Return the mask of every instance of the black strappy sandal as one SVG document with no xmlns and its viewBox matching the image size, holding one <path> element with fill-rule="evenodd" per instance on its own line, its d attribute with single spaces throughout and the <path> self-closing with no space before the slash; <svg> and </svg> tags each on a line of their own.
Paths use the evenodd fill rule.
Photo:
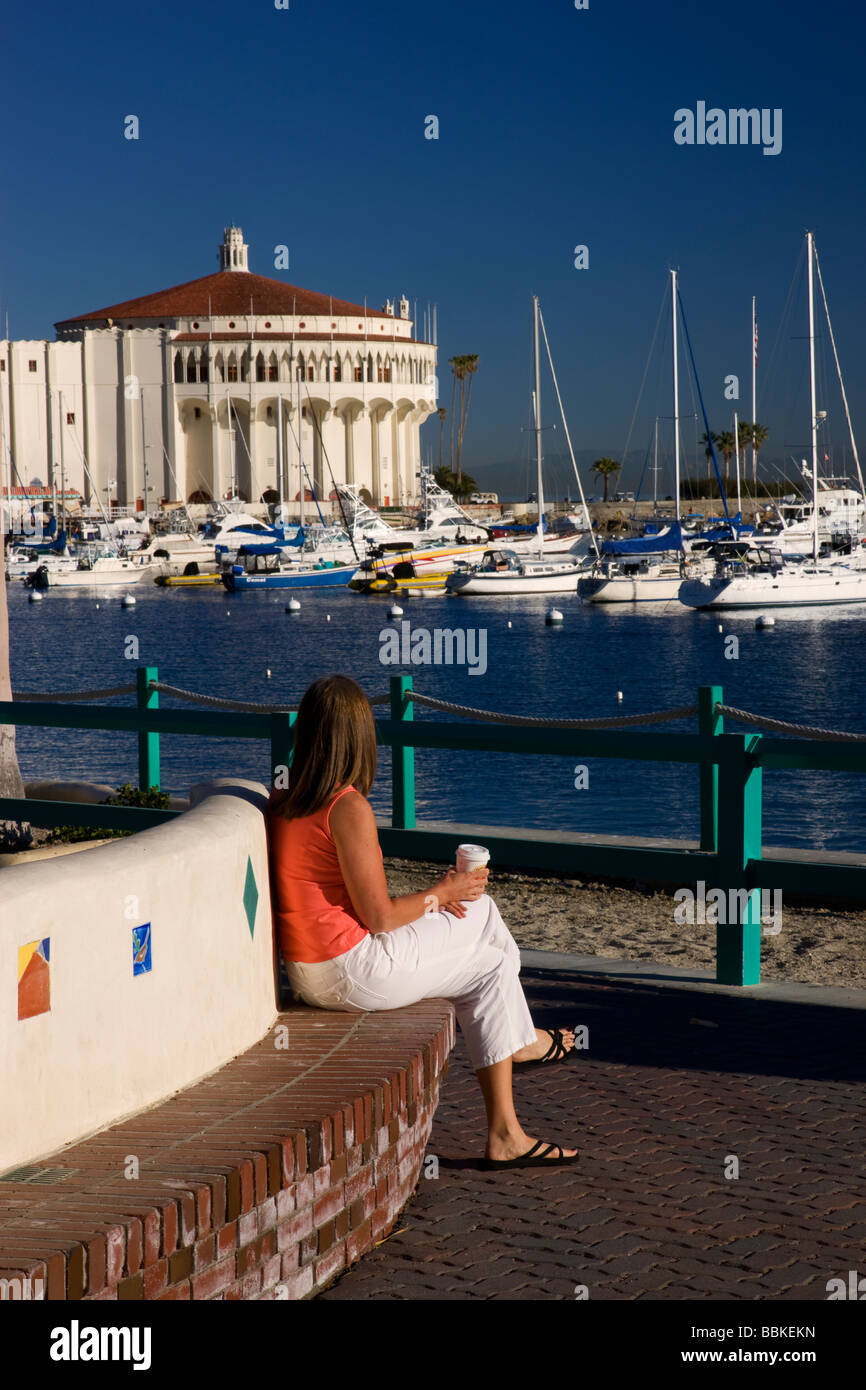
<svg viewBox="0 0 866 1390">
<path fill-rule="evenodd" d="M 577 1162 L 580 1156 L 579 1152 L 571 1156 L 565 1156 L 562 1147 L 557 1144 L 546 1144 L 539 1140 L 526 1154 L 510 1160 L 496 1160 L 485 1158 L 481 1160 L 481 1165 L 485 1171 L 494 1171 L 530 1167 L 554 1167 L 571 1165 Z M 556 1148 L 558 1157 L 554 1158 L 548 1157 Z"/>
<path fill-rule="evenodd" d="M 552 1042 L 543 1057 L 528 1061 L 512 1063 L 513 1069 L 522 1068 L 529 1068 L 550 1065 L 566 1059 L 574 1051 L 574 1047 L 569 1048 L 565 1046 L 562 1031 L 558 1027 L 550 1030 Z"/>
</svg>

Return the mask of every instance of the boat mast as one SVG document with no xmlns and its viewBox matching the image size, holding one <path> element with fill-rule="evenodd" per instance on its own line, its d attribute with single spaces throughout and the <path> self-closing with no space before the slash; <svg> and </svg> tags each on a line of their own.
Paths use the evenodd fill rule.
<svg viewBox="0 0 866 1390">
<path fill-rule="evenodd" d="M 756 463 L 754 433 L 754 427 L 756 423 L 756 376 L 757 354 L 756 301 L 755 295 L 752 299 L 752 383 L 751 420 L 753 432 L 751 442 L 751 454 L 752 476 L 756 496 Z"/>
<path fill-rule="evenodd" d="M 538 523 L 537 532 L 538 536 L 539 558 L 543 557 L 543 497 L 542 474 L 542 450 L 540 408 L 540 358 L 539 335 L 539 303 L 538 296 L 533 296 L 534 358 L 534 373 L 535 377 L 534 402 L 536 442 Z"/>
<path fill-rule="evenodd" d="M 7 507 L 5 519 L 2 504 L 2 493 L 0 493 L 0 524 L 4 531 L 13 529 L 12 514 L 12 486 L 9 450 L 7 444 L 5 426 L 4 401 L 4 383 L 8 375 L 8 369 L 5 376 L 0 378 L 0 448 L 2 452 L 0 459 L 0 488 L 5 488 Z M 6 366 L 6 343 L 4 340 L 3 349 L 3 361 Z"/>
<path fill-rule="evenodd" d="M 48 441 L 51 476 L 52 511 L 55 523 L 57 526 L 57 504 L 56 481 L 56 470 L 54 450 L 53 392 L 49 389 L 48 394 Z M 0 399 L 0 422 L 2 422 L 2 399 Z"/>
<path fill-rule="evenodd" d="M 232 430 L 231 409 L 229 392 L 227 388 L 226 395 L 227 417 L 227 431 L 229 455 L 229 487 L 230 499 L 234 493 L 233 479 L 234 477 L 234 467 L 232 441 Z"/>
<path fill-rule="evenodd" d="M 65 533 L 66 527 L 65 478 L 64 433 L 63 393 L 59 391 L 59 429 L 60 451 L 61 489 L 60 496 L 61 528 Z"/>
<path fill-rule="evenodd" d="M 281 524 L 284 520 L 284 495 L 283 470 L 282 410 L 282 395 L 278 392 L 277 450 L 278 491 L 279 501 L 279 518 Z"/>
<path fill-rule="evenodd" d="M 807 231 L 808 291 L 809 314 L 810 382 L 811 425 L 813 513 L 813 559 L 817 565 L 818 553 L 818 423 L 816 396 L 815 332 L 814 313 L 813 254 L 813 234 Z"/>
<path fill-rule="evenodd" d="M 299 517 L 299 524 L 303 529 L 305 521 L 305 486 L 302 447 L 302 431 L 303 425 L 301 387 L 301 371 L 307 369 L 303 368 L 297 368 L 297 391 L 298 395 L 297 404 L 298 459 L 300 508 Z"/>
<path fill-rule="evenodd" d="M 680 456 L 679 411 L 678 362 L 677 324 L 677 271 L 672 269 L 671 274 L 672 308 L 672 341 L 674 452 L 675 478 L 675 516 L 678 524 L 681 518 L 680 495 Z"/>
<path fill-rule="evenodd" d="M 142 447 L 143 475 L 144 503 L 144 509 L 145 521 L 147 524 L 149 518 L 148 501 L 148 495 L 149 489 L 146 453 L 145 428 L 143 386 L 139 388 L 140 411 L 140 416 Z"/>
<path fill-rule="evenodd" d="M 738 413 L 735 410 L 734 415 L 735 466 L 736 470 L 737 504 L 738 512 L 741 514 L 740 468 L 740 463 Z"/>
<path fill-rule="evenodd" d="M 653 477 L 653 509 L 655 515 L 658 506 L 657 493 L 658 457 L 658 416 L 656 416 L 654 427 L 654 454 Z"/>
</svg>

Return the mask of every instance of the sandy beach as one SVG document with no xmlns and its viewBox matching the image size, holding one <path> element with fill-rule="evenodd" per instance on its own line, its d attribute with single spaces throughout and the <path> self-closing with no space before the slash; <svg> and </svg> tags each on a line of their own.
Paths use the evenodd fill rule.
<svg viewBox="0 0 866 1390">
<path fill-rule="evenodd" d="M 715 927 L 704 923 L 680 924 L 673 918 L 677 904 L 672 895 L 649 888 L 493 870 L 490 889 L 519 946 L 637 961 L 650 960 L 683 968 L 715 969 Z M 782 903 L 779 934 L 764 934 L 762 946 L 762 979 L 866 989 L 866 910 Z M 388 857 L 384 861 L 391 895 L 427 890 L 441 876 L 443 865 Z M 0 856 L 0 868 L 78 852 L 107 841 L 95 841 L 85 845 L 47 845 L 43 842 L 28 851 Z M 37 831 L 38 842 L 43 841 L 45 832 Z"/>
<path fill-rule="evenodd" d="M 493 870 L 489 888 L 518 944 L 522 947 L 578 953 L 630 960 L 650 960 L 679 967 L 715 968 L 715 926 L 700 923 L 680 925 L 673 918 L 677 904 L 672 895 L 657 891 L 574 879 Z M 780 933 L 762 937 L 762 979 L 866 989 L 866 911 L 782 904 Z M 384 861 L 391 894 L 415 892 L 432 885 L 441 875 L 442 865 L 390 858 Z"/>
</svg>

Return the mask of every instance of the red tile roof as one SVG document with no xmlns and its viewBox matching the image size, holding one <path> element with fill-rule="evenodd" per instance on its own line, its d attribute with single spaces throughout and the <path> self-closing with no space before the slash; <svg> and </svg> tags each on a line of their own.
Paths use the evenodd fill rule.
<svg viewBox="0 0 866 1390">
<path fill-rule="evenodd" d="M 207 318 L 209 302 L 212 316 L 249 315 L 251 297 L 254 315 L 289 315 L 296 314 L 349 316 L 386 317 L 381 311 L 361 306 L 244 271 L 221 271 L 216 273 L 135 299 L 126 301 L 58 322 L 56 327 L 112 318 L 116 320 L 149 318 L 162 320 L 180 317 Z"/>
</svg>

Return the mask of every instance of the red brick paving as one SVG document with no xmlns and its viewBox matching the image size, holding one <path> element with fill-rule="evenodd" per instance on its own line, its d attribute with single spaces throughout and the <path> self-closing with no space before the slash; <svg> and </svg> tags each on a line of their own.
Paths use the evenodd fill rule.
<svg viewBox="0 0 866 1390">
<path fill-rule="evenodd" d="M 696 999 L 690 992 L 576 975 L 523 972 L 525 989 L 537 1024 L 589 1025 L 589 1048 L 562 1065 L 515 1075 L 518 1114 L 529 1133 L 582 1148 L 582 1162 L 572 1169 L 488 1174 L 471 1166 L 483 1147 L 483 1104 L 461 1039 L 457 1042 L 427 1150 L 441 1160 L 439 1178 L 424 1178 L 397 1223 L 398 1231 L 318 1297 L 326 1300 L 575 1299 L 577 1286 L 586 1285 L 592 1300 L 825 1300 L 827 1280 L 866 1268 L 866 1016 L 862 1010 L 713 994 Z M 739 1160 L 739 1178 L 723 1176 L 729 1154 Z M 696 1014 L 719 1025 L 712 1030 L 689 1022 Z"/>
</svg>

